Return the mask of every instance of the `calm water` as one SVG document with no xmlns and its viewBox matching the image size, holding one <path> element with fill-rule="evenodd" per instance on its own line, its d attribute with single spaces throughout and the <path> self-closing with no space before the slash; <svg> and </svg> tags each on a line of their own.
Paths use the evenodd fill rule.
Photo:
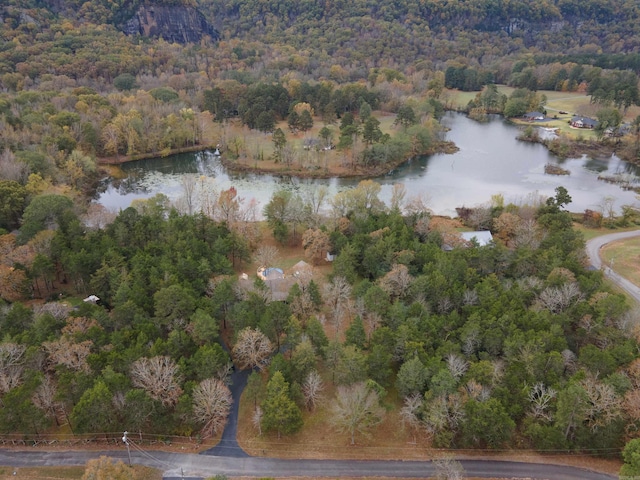
<svg viewBox="0 0 640 480">
<path fill-rule="evenodd" d="M 408 197 L 419 195 L 428 198 L 428 204 L 436 214 L 455 215 L 455 208 L 461 206 L 474 206 L 488 202 L 493 194 L 502 194 L 507 202 L 518 202 L 533 194 L 553 197 L 555 188 L 561 185 L 567 188 L 573 200 L 568 209 L 578 212 L 588 208 L 597 210 L 605 197 L 613 197 L 615 206 L 639 204 L 634 193 L 597 179 L 600 173 L 623 175 L 636 185 L 640 185 L 640 170 L 615 157 L 599 160 L 587 158 L 571 159 L 560 162 L 542 146 L 515 140 L 519 129 L 499 118 L 485 124 L 477 123 L 460 114 L 448 114 L 442 122 L 451 129 L 446 136 L 461 149 L 453 155 L 441 154 L 417 158 L 387 175 L 374 179 L 383 186 L 380 197 L 388 203 L 393 183 L 404 183 Z M 332 195 L 343 189 L 352 188 L 359 180 L 347 179 L 307 179 L 283 178 L 266 175 L 228 173 L 211 153 L 203 152 L 128 163 L 122 166 L 128 177 L 123 181 L 106 180 L 97 201 L 106 207 L 115 210 L 127 208 L 134 199 L 151 197 L 157 193 L 163 193 L 173 200 L 182 195 L 180 177 L 185 174 L 195 174 L 213 177 L 218 191 L 234 186 L 245 201 L 255 199 L 262 208 L 268 202 L 273 192 L 282 188 L 300 192 L 321 185 L 327 185 Z M 543 173 L 546 163 L 558 163 L 571 172 L 570 176 L 554 176 Z"/>
</svg>

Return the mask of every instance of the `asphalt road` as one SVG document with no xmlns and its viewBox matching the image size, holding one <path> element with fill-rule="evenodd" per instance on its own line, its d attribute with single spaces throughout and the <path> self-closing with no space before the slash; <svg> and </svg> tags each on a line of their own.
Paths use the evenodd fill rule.
<svg viewBox="0 0 640 480">
<path fill-rule="evenodd" d="M 586 242 L 586 250 L 593 268 L 601 269 L 606 277 L 630 294 L 636 301 L 640 303 L 640 288 L 615 272 L 607 265 L 603 265 L 600 255 L 600 249 L 605 245 L 614 241 L 636 237 L 640 237 L 640 230 L 615 233 L 594 238 Z M 615 259 L 619 262 L 624 262 L 624 259 Z"/>
<path fill-rule="evenodd" d="M 132 463 L 146 465 L 165 471 L 164 478 L 191 479 L 205 478 L 221 474 L 232 476 L 261 477 L 306 476 L 342 478 L 346 477 L 379 476 L 406 478 L 426 478 L 434 475 L 435 470 L 432 463 L 427 461 L 359 461 L 337 460 L 289 460 L 255 457 L 237 458 L 190 454 L 183 454 L 151 451 L 150 452 L 131 451 Z M 561 480 L 611 480 L 618 477 L 575 467 L 541 464 L 485 460 L 460 460 L 466 476 L 484 478 L 515 478 Z M 90 459 L 105 455 L 127 462 L 127 453 L 123 446 L 123 451 L 88 452 L 84 451 L 50 452 L 38 451 L 13 451 L 6 449 L 0 449 L 0 465 L 12 467 L 30 466 L 83 465 Z"/>
</svg>

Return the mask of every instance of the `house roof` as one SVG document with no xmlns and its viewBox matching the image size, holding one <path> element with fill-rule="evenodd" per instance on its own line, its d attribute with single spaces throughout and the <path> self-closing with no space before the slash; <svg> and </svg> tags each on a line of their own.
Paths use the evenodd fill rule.
<svg viewBox="0 0 640 480">
<path fill-rule="evenodd" d="M 587 117 L 583 117 L 575 116 L 571 119 L 571 123 L 582 123 L 583 125 L 587 125 L 595 127 L 598 123 L 598 121 Z"/>
<path fill-rule="evenodd" d="M 479 246 L 485 246 L 491 243 L 494 240 L 490 231 L 473 231 L 471 232 L 462 232 L 461 235 L 462 239 L 466 241 L 471 242 L 475 239 Z"/>
<path fill-rule="evenodd" d="M 312 273 L 313 267 L 305 261 L 301 260 L 294 265 L 288 270 L 288 274 L 290 275 L 297 276 L 304 272 Z"/>
<path fill-rule="evenodd" d="M 524 114 L 523 117 L 528 118 L 536 119 L 537 118 L 543 118 L 545 117 L 544 113 L 543 113 L 536 111 L 532 111 L 534 112 L 529 112 Z"/>
</svg>

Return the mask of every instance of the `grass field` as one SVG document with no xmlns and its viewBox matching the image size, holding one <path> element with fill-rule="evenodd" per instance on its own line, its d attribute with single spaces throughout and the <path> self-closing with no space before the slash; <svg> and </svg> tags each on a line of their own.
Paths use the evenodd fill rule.
<svg viewBox="0 0 640 480">
<path fill-rule="evenodd" d="M 604 264 L 611 267 L 617 273 L 626 278 L 637 286 L 640 286 L 640 239 L 635 238 L 610 243 L 604 246 L 601 250 L 602 259 Z"/>
</svg>

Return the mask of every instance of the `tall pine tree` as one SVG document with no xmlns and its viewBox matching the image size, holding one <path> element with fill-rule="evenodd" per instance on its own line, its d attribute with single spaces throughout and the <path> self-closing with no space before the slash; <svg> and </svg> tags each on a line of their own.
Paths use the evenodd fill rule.
<svg viewBox="0 0 640 480">
<path fill-rule="evenodd" d="M 303 423 L 301 411 L 289 395 L 289 384 L 285 381 L 281 372 L 277 371 L 267 385 L 267 390 L 265 398 L 262 404 L 262 429 L 265 431 L 277 431 L 279 439 L 282 434 L 288 434 L 293 433 L 300 429 Z"/>
</svg>

